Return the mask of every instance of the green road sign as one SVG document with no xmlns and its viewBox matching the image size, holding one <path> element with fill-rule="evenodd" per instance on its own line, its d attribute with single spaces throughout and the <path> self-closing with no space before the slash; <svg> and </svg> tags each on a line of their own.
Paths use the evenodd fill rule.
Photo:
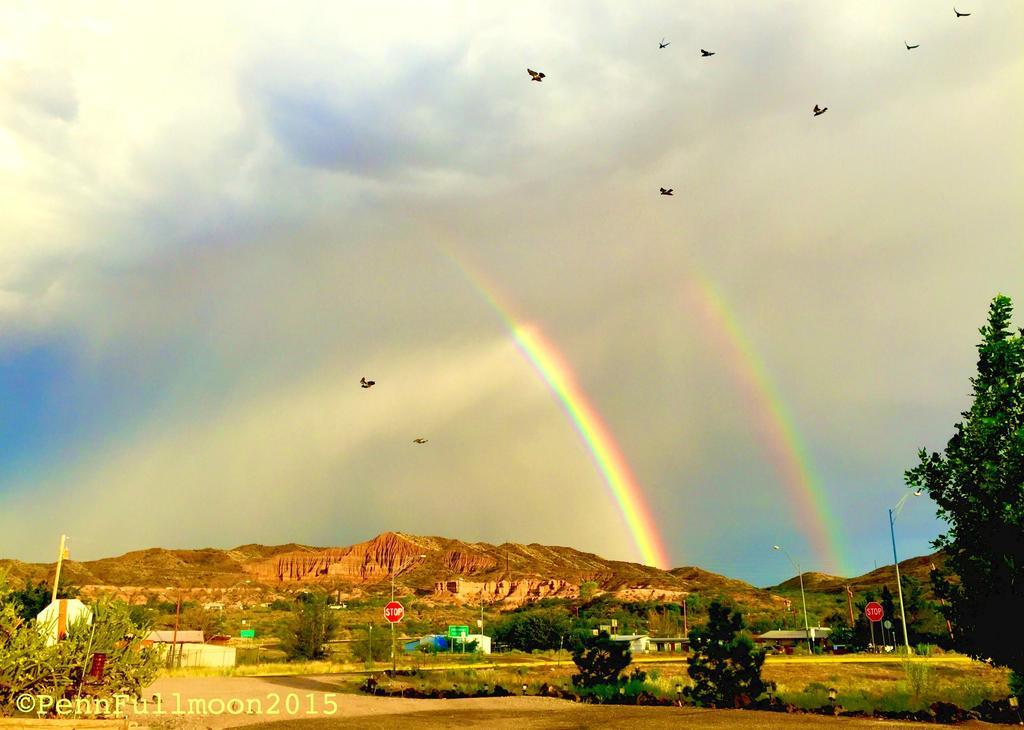
<svg viewBox="0 0 1024 730">
<path fill-rule="evenodd" d="M 469 627 L 465 625 L 457 626 L 459 625 L 450 625 L 448 628 L 448 637 L 451 638 L 464 637 L 468 636 L 469 631 Z"/>
<path fill-rule="evenodd" d="M 255 629 L 241 629 L 240 632 L 240 637 L 242 638 L 255 639 Z"/>
</svg>

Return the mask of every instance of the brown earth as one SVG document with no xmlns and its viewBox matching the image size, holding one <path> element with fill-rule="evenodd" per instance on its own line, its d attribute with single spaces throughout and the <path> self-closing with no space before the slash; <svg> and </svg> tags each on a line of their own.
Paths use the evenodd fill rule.
<svg viewBox="0 0 1024 730">
<path fill-rule="evenodd" d="M 818 715 L 702 710 L 690 707 L 598 706 L 536 696 L 447 700 L 401 699 L 342 694 L 336 676 L 296 677 L 231 678 L 227 677 L 160 679 L 146 690 L 147 699 L 161 697 L 161 717 L 151 714 L 158 708 L 154 700 L 141 708 L 146 714 L 133 713 L 133 721 L 150 727 L 171 730 L 198 728 L 213 730 L 232 727 L 309 730 L 332 728 L 393 728 L 397 727 L 440 728 L 458 726 L 526 729 L 575 728 L 691 727 L 696 728 L 815 728 L 832 725 L 841 728 L 920 728 L 919 723 L 864 719 L 832 718 Z M 207 709 L 234 705 L 258 710 L 235 714 L 224 711 L 208 714 L 190 712 L 190 701 Z"/>
<path fill-rule="evenodd" d="M 296 544 L 266 546 L 251 544 L 229 549 L 172 550 L 153 548 L 92 561 L 64 561 L 62 578 L 80 587 L 86 596 L 108 593 L 138 604 L 152 597 L 167 601 L 183 587 L 191 600 L 252 602 L 314 585 L 351 598 L 382 591 L 394 575 L 396 584 L 421 596 L 458 603 L 497 603 L 513 606 L 548 598 L 579 598 L 581 584 L 593 582 L 598 590 L 629 601 L 679 601 L 690 592 L 727 595 L 746 607 L 772 608 L 783 601 L 769 590 L 690 566 L 667 570 L 605 558 L 566 547 L 511 543 L 498 545 L 386 532 L 368 541 L 345 547 L 320 548 Z M 817 573 L 804 573 L 805 587 L 818 592 L 840 592 L 847 583 L 859 590 L 893 582 L 891 566 L 851 580 Z M 14 580 L 49 580 L 54 566 L 0 559 L 0 573 L 6 570 Z M 942 554 L 905 560 L 900 571 L 926 581 L 930 563 L 942 564 Z M 796 587 L 796 577 L 775 588 Z"/>
</svg>

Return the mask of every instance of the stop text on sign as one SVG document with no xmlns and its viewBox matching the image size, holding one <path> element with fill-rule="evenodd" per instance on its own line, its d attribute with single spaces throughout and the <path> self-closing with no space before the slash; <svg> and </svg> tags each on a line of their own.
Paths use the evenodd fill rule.
<svg viewBox="0 0 1024 730">
<path fill-rule="evenodd" d="M 391 623 L 397 623 L 404 617 L 404 607 L 399 601 L 392 601 L 384 606 L 384 616 L 387 621 Z"/>
<path fill-rule="evenodd" d="M 875 622 L 881 621 L 884 616 L 884 609 L 878 602 L 869 602 L 865 607 L 865 615 L 870 621 Z"/>
</svg>

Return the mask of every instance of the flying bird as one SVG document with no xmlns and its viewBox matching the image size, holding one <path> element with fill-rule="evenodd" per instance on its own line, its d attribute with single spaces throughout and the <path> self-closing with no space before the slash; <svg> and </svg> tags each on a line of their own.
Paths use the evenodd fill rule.
<svg viewBox="0 0 1024 730">
<path fill-rule="evenodd" d="M 659 44 L 659 49 L 663 49 L 670 45 L 670 42 L 666 42 L 664 38 L 663 38 Z"/>
<path fill-rule="evenodd" d="M 528 68 L 527 70 L 531 77 L 533 81 L 541 82 L 545 75 L 544 73 L 540 72 L 532 71 L 534 70 Z"/>
<path fill-rule="evenodd" d="M 962 17 L 967 17 L 971 15 L 971 13 L 963 13 L 959 11 L 954 7 L 954 11 L 957 18 Z"/>
<path fill-rule="evenodd" d="M 420 444 L 424 444 L 428 442 L 428 439 L 422 438 L 421 437 L 413 440 L 413 443 Z"/>
<path fill-rule="evenodd" d="M 362 388 L 366 389 L 370 388 L 375 385 L 375 381 L 369 380 L 368 381 L 365 377 L 361 377 L 360 384 Z"/>
<path fill-rule="evenodd" d="M 709 57 L 715 55 L 715 52 L 708 51 L 704 49 L 701 49 L 701 56 L 704 57 Z"/>
<path fill-rule="evenodd" d="M 662 187 L 660 189 L 660 193 L 661 195 L 672 196 L 673 194 L 673 189 L 666 189 Z"/>
<path fill-rule="evenodd" d="M 911 45 L 909 44 L 905 41 L 905 43 L 907 50 L 910 50 L 918 48 L 920 44 Z"/>
<path fill-rule="evenodd" d="M 813 110 L 814 116 L 818 116 L 824 113 L 828 110 L 828 107 L 821 108 L 816 104 Z"/>
</svg>

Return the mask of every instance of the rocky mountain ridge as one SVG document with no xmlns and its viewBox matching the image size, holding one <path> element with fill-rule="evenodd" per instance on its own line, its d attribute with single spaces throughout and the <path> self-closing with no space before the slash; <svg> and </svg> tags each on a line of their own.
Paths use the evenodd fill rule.
<svg viewBox="0 0 1024 730">
<path fill-rule="evenodd" d="M 164 597 L 180 589 L 214 600 L 227 594 L 282 595 L 316 587 L 343 596 L 357 597 L 386 591 L 393 579 L 400 590 L 439 601 L 500 603 L 512 606 L 548 598 L 580 598 L 581 586 L 628 600 L 678 601 L 693 592 L 709 595 L 728 595 L 741 604 L 768 604 L 783 600 L 768 590 L 691 566 L 667 570 L 605 558 L 566 547 L 511 543 L 472 543 L 446 538 L 390 532 L 347 547 L 315 547 L 291 543 L 279 546 L 245 545 L 230 549 L 169 550 L 158 548 L 129 552 L 121 556 L 90 561 L 65 560 L 61 580 L 81 587 L 86 594 L 111 593 L 132 601 L 144 601 L 148 597 Z M 804 574 L 806 588 L 821 592 L 839 592 L 847 583 L 862 586 L 885 582 L 891 566 L 851 580 L 820 574 Z M 0 574 L 6 571 L 10 580 L 50 580 L 55 566 L 0 559 Z M 936 555 L 907 560 L 907 570 L 917 577 Z M 773 589 L 792 588 L 798 583 L 795 577 Z"/>
</svg>

